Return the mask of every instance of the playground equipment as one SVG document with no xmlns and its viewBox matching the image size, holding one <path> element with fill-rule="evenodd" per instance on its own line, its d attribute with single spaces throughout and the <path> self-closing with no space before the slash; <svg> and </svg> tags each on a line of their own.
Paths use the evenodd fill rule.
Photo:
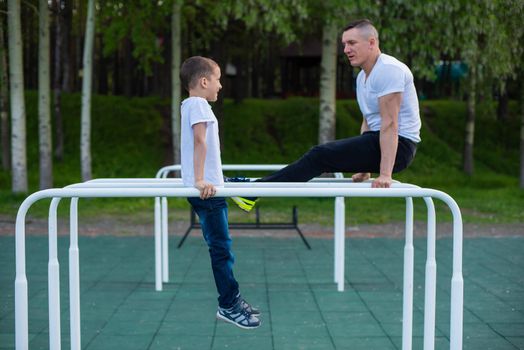
<svg viewBox="0 0 524 350">
<path fill-rule="evenodd" d="M 443 200 L 451 210 L 453 217 L 453 272 L 451 286 L 450 349 L 462 349 L 463 288 L 462 269 L 462 221 L 460 211 L 456 203 L 449 195 L 437 190 L 421 188 L 407 184 L 395 184 L 390 189 L 371 189 L 369 183 L 308 183 L 232 183 L 218 189 L 216 195 L 225 197 L 238 196 L 269 197 L 393 197 L 406 199 L 406 242 L 404 250 L 403 323 L 403 349 L 411 349 L 413 294 L 413 209 L 412 198 L 424 198 L 428 208 L 428 247 L 426 265 L 425 308 L 424 327 L 424 349 L 434 349 L 436 277 L 435 244 L 435 213 L 431 197 Z M 28 349 L 28 287 L 25 269 L 25 216 L 31 205 L 38 200 L 45 198 L 53 198 L 50 206 L 49 227 L 49 263 L 48 267 L 50 342 L 51 349 L 60 349 L 60 322 L 59 265 L 57 257 L 56 218 L 56 209 L 61 198 L 71 198 L 71 226 L 70 267 L 71 349 L 80 349 L 80 315 L 78 243 L 77 203 L 79 198 L 128 197 L 198 197 L 198 190 L 191 188 L 173 188 L 173 183 L 166 189 L 166 183 L 143 182 L 141 187 L 132 187 L 121 180 L 121 184 L 78 184 L 68 188 L 39 191 L 29 196 L 20 206 L 16 221 L 16 270 L 15 291 L 16 349 Z M 338 285 L 344 283 L 344 268 L 343 263 L 336 271 L 335 279 Z M 158 266 L 161 248 L 159 240 L 155 240 L 156 262 Z M 161 280 L 161 270 L 156 268 L 156 286 Z M 155 232 L 160 232 L 160 220 L 155 220 Z M 337 248 L 339 254 L 344 255 L 343 244 Z"/>
</svg>

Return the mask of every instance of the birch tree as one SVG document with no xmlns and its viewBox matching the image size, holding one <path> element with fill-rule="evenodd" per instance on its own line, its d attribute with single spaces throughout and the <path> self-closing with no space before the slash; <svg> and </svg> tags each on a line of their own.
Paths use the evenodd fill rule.
<svg viewBox="0 0 524 350">
<path fill-rule="evenodd" d="M 5 171 L 10 169 L 10 152 L 9 127 L 8 104 L 8 86 L 7 59 L 4 35 L 4 20 L 0 18 L 0 117 L 1 139 L 1 144 L 2 150 L 1 154 L 2 160 L 2 167 Z"/>
<path fill-rule="evenodd" d="M 477 93 L 477 70 L 475 66 L 471 66 L 469 70 L 468 85 L 467 110 L 464 141 L 463 160 L 463 169 L 466 174 L 472 175 L 474 171 L 474 164 L 473 151 L 474 145 L 475 123 L 476 115 Z"/>
<path fill-rule="evenodd" d="M 53 99 L 54 121 L 55 139 L 56 137 L 54 153 L 56 158 L 60 161 L 63 159 L 64 150 L 64 146 L 63 123 L 61 106 L 62 86 L 62 76 L 63 66 L 62 62 L 63 50 L 63 27 L 62 4 L 62 0 L 53 0 L 55 17 L 54 32 L 55 36 L 54 55 L 54 66 L 53 89 Z"/>
<path fill-rule="evenodd" d="M 172 111 L 171 115 L 172 121 L 172 141 L 174 164 L 180 164 L 180 115 L 181 85 L 180 76 L 181 54 L 181 9 L 183 0 L 173 0 L 172 25 L 172 102 Z"/>
<path fill-rule="evenodd" d="M 487 87 L 492 88 L 492 82 L 503 82 L 510 77 L 514 77 L 519 65 L 517 49 L 510 47 L 519 45 L 511 45 L 522 24 L 522 2 L 518 0 L 484 0 L 475 2 L 459 4 L 455 11 L 457 19 L 456 41 L 455 46 L 461 57 L 468 65 L 468 110 L 465 128 L 465 141 L 463 159 L 463 167 L 466 174 L 472 175 L 474 171 L 474 136 L 476 113 L 476 105 L 478 98 L 478 92 L 482 89 Z M 507 14 L 501 16 L 502 12 Z M 521 23 L 516 25 L 512 23 Z"/>
<path fill-rule="evenodd" d="M 522 48 L 516 34 L 522 30 L 522 12 L 523 2 L 519 0 L 487 0 L 446 2 L 439 0 L 429 0 L 422 2 L 413 0 L 403 1 L 382 1 L 378 3 L 371 3 L 357 0 L 362 9 L 367 9 L 378 25 L 381 38 L 381 48 L 408 64 L 417 78 L 435 78 L 435 63 L 441 59 L 462 61 L 468 65 L 468 74 L 464 86 L 464 91 L 467 97 L 467 116 L 464 129 L 463 168 L 466 174 L 472 175 L 474 171 L 474 157 L 476 106 L 480 91 L 487 91 L 493 88 L 499 89 L 501 84 L 508 78 L 513 78 L 521 60 L 514 52 Z M 438 30 L 426 30 L 429 28 L 438 28 Z"/>
<path fill-rule="evenodd" d="M 332 1 L 314 4 L 310 11 L 311 15 L 321 16 L 322 36 L 322 53 L 320 69 L 320 76 L 319 95 L 320 99 L 319 112 L 319 122 L 318 141 L 320 144 L 334 140 L 336 133 L 336 91 L 337 69 L 337 54 L 340 43 L 340 36 L 341 28 L 351 15 L 355 15 L 357 8 L 357 2 L 349 3 L 343 0 L 332 0 Z"/>
<path fill-rule="evenodd" d="M 26 117 L 24 95 L 24 91 L 22 43 L 21 28 L 20 5 L 20 0 L 8 0 L 8 28 L 9 40 L 8 44 L 9 54 L 9 69 L 11 124 L 11 141 L 12 153 L 11 157 L 12 165 L 12 190 L 16 193 L 23 193 L 28 191 L 27 170 L 26 137 Z"/>
<path fill-rule="evenodd" d="M 53 174 L 51 124 L 50 111 L 50 47 L 49 22 L 49 9 L 47 0 L 39 0 L 39 76 L 38 82 L 39 86 L 38 90 L 39 98 L 38 108 L 39 122 L 39 164 L 40 166 L 39 185 L 40 190 L 44 189 L 51 188 L 53 183 Z"/>
<path fill-rule="evenodd" d="M 505 23 L 509 26 L 509 31 L 514 42 L 519 44 L 509 46 L 512 52 L 513 62 L 515 62 L 516 72 L 515 78 L 519 83 L 518 110 L 520 114 L 520 179 L 519 183 L 521 189 L 524 189 L 524 68 L 521 63 L 524 62 L 524 47 L 519 43 L 522 43 L 524 39 L 524 28 L 522 25 L 522 19 L 524 15 L 524 3 L 521 1 L 517 1 L 511 8 L 512 18 L 506 18 Z M 503 7 L 508 4 L 502 3 Z M 510 2 L 513 0 L 506 0 Z"/>
<path fill-rule="evenodd" d="M 524 84 L 521 80 L 520 85 L 520 99 L 519 103 L 520 119 L 520 188 L 524 189 Z"/>
<path fill-rule="evenodd" d="M 337 24 L 331 20 L 327 20 L 323 27 L 322 34 L 322 54 L 320 70 L 320 89 L 319 93 L 320 97 L 318 143 L 322 144 L 335 139 L 336 121 L 336 84 L 337 54 L 338 40 L 337 36 L 338 28 Z"/>
<path fill-rule="evenodd" d="M 84 46 L 83 63 L 82 99 L 81 126 L 80 154 L 81 162 L 81 175 L 82 181 L 89 181 L 92 177 L 91 154 L 91 122 L 92 68 L 93 49 L 94 43 L 95 19 L 95 5 L 94 0 L 89 0 L 86 24 L 86 29 Z"/>
</svg>

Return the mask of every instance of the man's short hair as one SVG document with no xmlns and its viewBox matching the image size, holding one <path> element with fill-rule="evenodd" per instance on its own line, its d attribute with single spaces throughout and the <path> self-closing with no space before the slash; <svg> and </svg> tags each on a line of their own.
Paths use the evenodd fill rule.
<svg viewBox="0 0 524 350">
<path fill-rule="evenodd" d="M 358 29 L 367 40 L 371 37 L 375 37 L 378 41 L 379 37 L 378 32 L 371 21 L 367 19 L 360 19 L 351 22 L 344 28 L 344 32 L 354 28 Z"/>
<path fill-rule="evenodd" d="M 181 82 L 183 87 L 188 91 L 193 88 L 197 85 L 199 79 L 203 77 L 209 78 L 213 74 L 215 69 L 218 65 L 215 61 L 209 58 L 204 57 L 200 56 L 192 56 L 184 61 L 181 67 L 180 76 Z"/>
</svg>

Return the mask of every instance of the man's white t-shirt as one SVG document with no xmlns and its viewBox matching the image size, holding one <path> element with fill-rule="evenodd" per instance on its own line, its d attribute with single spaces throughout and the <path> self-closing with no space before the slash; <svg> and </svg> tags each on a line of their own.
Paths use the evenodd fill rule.
<svg viewBox="0 0 524 350">
<path fill-rule="evenodd" d="M 391 56 L 381 53 L 366 80 L 365 70 L 361 70 L 357 77 L 357 100 L 361 111 L 371 131 L 380 131 L 381 121 L 379 102 L 379 98 L 385 95 L 398 92 L 402 92 L 402 99 L 398 118 L 399 130 L 399 135 L 409 139 L 415 142 L 420 142 L 420 130 L 421 124 L 418 100 L 413 76 L 409 68 L 403 63 Z"/>
<path fill-rule="evenodd" d="M 221 159 L 218 122 L 208 102 L 204 98 L 198 97 L 189 97 L 182 102 L 181 107 L 181 172 L 184 185 L 188 187 L 193 187 L 195 183 L 194 168 L 194 138 L 193 125 L 200 123 L 206 123 L 206 143 L 207 149 L 204 166 L 204 180 L 216 186 L 223 186 L 224 182 L 223 177 Z"/>
</svg>

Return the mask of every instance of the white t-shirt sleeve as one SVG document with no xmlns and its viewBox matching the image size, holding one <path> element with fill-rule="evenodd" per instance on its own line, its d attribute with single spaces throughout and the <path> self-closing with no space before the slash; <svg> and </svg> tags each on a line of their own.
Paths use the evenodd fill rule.
<svg viewBox="0 0 524 350">
<path fill-rule="evenodd" d="M 405 88 L 405 72 L 399 67 L 392 65 L 383 65 L 381 71 L 377 73 L 378 78 L 376 86 L 376 91 L 378 92 L 377 97 L 381 97 L 393 93 L 404 92 Z"/>
<path fill-rule="evenodd" d="M 214 122 L 214 120 L 210 114 L 209 110 L 210 108 L 209 104 L 203 99 L 196 99 L 191 101 L 191 105 L 188 109 L 188 114 L 189 124 L 192 126 L 196 124 L 205 122 L 206 123 Z"/>
</svg>

